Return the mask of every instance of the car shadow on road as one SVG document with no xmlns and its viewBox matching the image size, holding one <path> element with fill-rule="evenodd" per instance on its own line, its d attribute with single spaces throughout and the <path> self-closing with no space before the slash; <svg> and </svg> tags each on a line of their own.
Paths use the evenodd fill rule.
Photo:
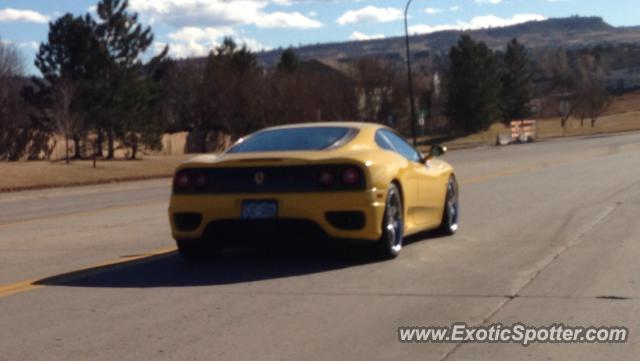
<svg viewBox="0 0 640 361">
<path fill-rule="evenodd" d="M 229 249 L 216 257 L 197 263 L 186 263 L 177 252 L 140 259 L 109 266 L 98 267 L 51 277 L 38 281 L 34 284 L 50 286 L 123 288 L 179 287 L 196 286 L 204 286 L 234 284 L 305 275 L 330 271 L 374 263 L 380 261 L 369 248 L 362 245 L 352 245 L 337 247 L 299 247 L 275 250 L 255 249 Z"/>
</svg>

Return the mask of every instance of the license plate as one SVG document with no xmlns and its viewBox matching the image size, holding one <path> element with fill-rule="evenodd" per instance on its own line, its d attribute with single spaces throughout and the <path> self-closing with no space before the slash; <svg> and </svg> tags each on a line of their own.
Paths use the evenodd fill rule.
<svg viewBox="0 0 640 361">
<path fill-rule="evenodd" d="M 278 205 L 276 201 L 268 200 L 259 200 L 255 201 L 243 201 L 242 204 L 241 219 L 265 219 L 276 218 L 277 214 Z"/>
</svg>

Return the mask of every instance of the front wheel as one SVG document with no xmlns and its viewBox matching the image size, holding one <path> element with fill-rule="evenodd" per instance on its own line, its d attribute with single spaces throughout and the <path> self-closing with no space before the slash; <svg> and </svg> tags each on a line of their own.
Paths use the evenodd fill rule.
<svg viewBox="0 0 640 361">
<path fill-rule="evenodd" d="M 378 242 L 379 254 L 386 259 L 391 259 L 397 257 L 402 248 L 403 238 L 403 230 L 404 226 L 403 221 L 403 210 L 402 201 L 399 190 L 395 184 L 391 184 L 389 188 L 386 201 L 385 209 L 382 226 L 382 235 Z"/>
<path fill-rule="evenodd" d="M 456 233 L 459 227 L 458 223 L 459 217 L 459 189 L 458 184 L 454 176 L 450 176 L 447 186 L 447 191 L 445 199 L 443 215 L 440 227 L 438 229 L 441 234 L 448 235 L 452 235 Z"/>
</svg>

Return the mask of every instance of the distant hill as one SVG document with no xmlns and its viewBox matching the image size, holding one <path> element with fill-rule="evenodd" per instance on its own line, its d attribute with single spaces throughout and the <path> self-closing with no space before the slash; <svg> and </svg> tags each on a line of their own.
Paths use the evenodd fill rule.
<svg viewBox="0 0 640 361">
<path fill-rule="evenodd" d="M 550 19 L 542 21 L 534 21 L 507 27 L 485 29 L 470 31 L 445 31 L 422 35 L 411 36 L 412 55 L 417 59 L 426 58 L 431 54 L 445 54 L 457 41 L 462 33 L 470 34 L 473 38 L 484 42 L 493 49 L 502 48 L 509 40 L 516 37 L 529 48 L 561 47 L 574 48 L 597 45 L 628 43 L 635 43 L 640 44 L 640 27 L 615 27 L 608 24 L 601 17 L 576 17 Z M 403 60 L 405 50 L 404 37 L 394 37 L 382 39 L 363 41 L 353 41 L 303 46 L 296 49 L 296 53 L 303 59 L 317 59 L 329 63 L 346 62 L 365 56 L 373 56 L 387 59 L 392 62 L 399 62 Z M 262 53 L 258 55 L 260 61 L 267 66 L 274 66 L 278 62 L 282 49 Z"/>
</svg>

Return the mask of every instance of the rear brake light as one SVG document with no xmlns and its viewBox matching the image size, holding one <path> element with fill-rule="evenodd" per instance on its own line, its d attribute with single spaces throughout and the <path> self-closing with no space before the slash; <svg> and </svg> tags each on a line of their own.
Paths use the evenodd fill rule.
<svg viewBox="0 0 640 361">
<path fill-rule="evenodd" d="M 359 183 L 360 181 L 360 173 L 358 169 L 356 168 L 348 168 L 343 171 L 342 176 L 342 182 L 346 185 L 355 185 Z"/>
<path fill-rule="evenodd" d="M 190 188 L 192 184 L 192 180 L 190 174 L 187 174 L 189 173 L 185 171 L 181 171 L 176 174 L 176 175 L 174 179 L 174 188 L 177 189 L 184 190 Z"/>
<path fill-rule="evenodd" d="M 201 174 L 203 173 L 199 174 L 195 177 L 195 186 L 198 188 L 202 188 L 206 187 L 207 183 L 207 178 L 206 174 Z"/>
<path fill-rule="evenodd" d="M 326 187 L 331 186 L 334 182 L 335 177 L 333 172 L 331 170 L 326 169 L 322 170 L 321 170 L 318 177 L 318 181 L 321 185 Z"/>
</svg>

